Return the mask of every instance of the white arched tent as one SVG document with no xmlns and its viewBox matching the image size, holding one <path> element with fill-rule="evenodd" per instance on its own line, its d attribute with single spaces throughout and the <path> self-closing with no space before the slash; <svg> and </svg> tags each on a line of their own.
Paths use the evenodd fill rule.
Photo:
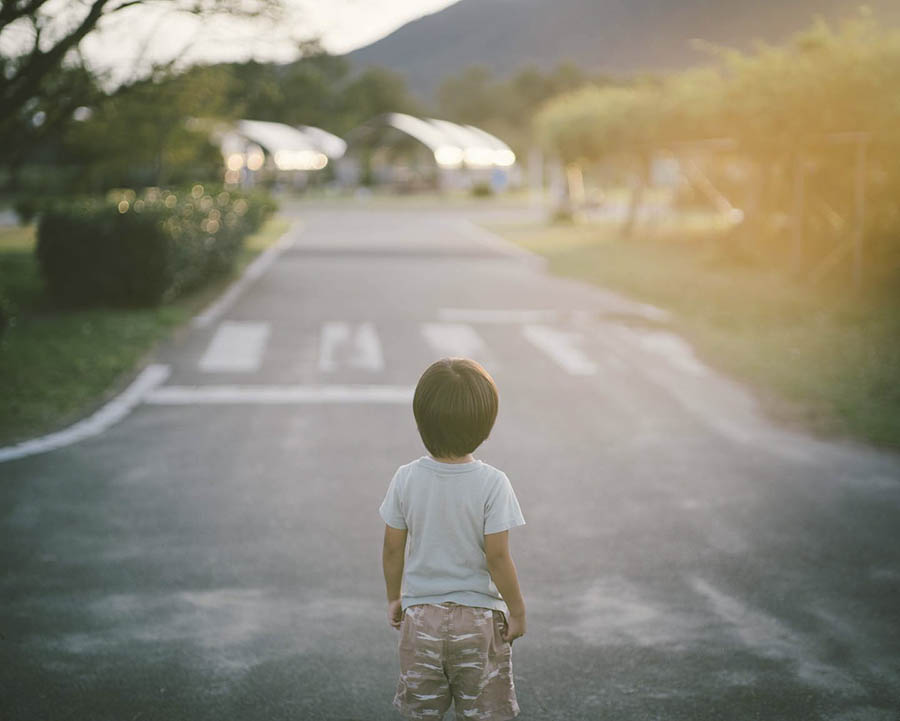
<svg viewBox="0 0 900 721">
<path fill-rule="evenodd" d="M 322 170 L 330 161 L 342 157 L 346 149 L 346 143 L 340 138 L 321 129 L 310 126 L 295 127 L 282 123 L 254 120 L 240 120 L 218 132 L 218 139 L 226 164 L 227 181 L 234 182 L 260 171 L 299 173 Z"/>
<path fill-rule="evenodd" d="M 438 187 L 466 187 L 478 182 L 491 182 L 500 175 L 505 183 L 506 175 L 515 162 L 515 155 L 506 143 L 485 131 L 475 127 L 432 118 L 418 118 L 404 113 L 388 113 L 368 121 L 348 135 L 348 158 L 344 166 L 351 170 L 342 174 L 351 182 L 363 175 L 362 162 L 374 164 L 369 170 L 376 181 L 397 183 L 412 178 L 420 180 L 421 185 L 434 185 Z M 419 150 L 410 147 L 409 139 Z"/>
</svg>

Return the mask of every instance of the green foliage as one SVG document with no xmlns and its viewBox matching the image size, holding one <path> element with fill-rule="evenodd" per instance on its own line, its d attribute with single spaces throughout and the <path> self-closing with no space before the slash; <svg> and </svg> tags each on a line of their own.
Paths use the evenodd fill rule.
<svg viewBox="0 0 900 721">
<path fill-rule="evenodd" d="M 386 112 L 419 112 L 418 104 L 409 94 L 402 76 L 387 70 L 375 68 L 353 73 L 346 58 L 328 54 L 315 41 L 301 45 L 301 59 L 285 65 L 265 64 L 254 62 L 213 66 L 215 70 L 227 74 L 229 80 L 222 96 L 222 107 L 230 116 L 286 123 L 292 125 L 314 125 L 341 135 L 375 115 Z M 193 68 L 185 73 L 186 78 L 213 69 Z"/>
<path fill-rule="evenodd" d="M 141 358 L 176 325 L 182 323 L 215 298 L 232 278 L 230 273 L 194 292 L 154 308 L 117 308 L 55 309 L 47 305 L 34 249 L 34 227 L 0 227 L 0 296 L 7 296 L 8 323 L 6 332 L 0 335 L 0 445 L 57 429 L 95 409 L 102 398 L 129 380 Z M 261 230 L 246 239 L 235 270 L 244 266 L 283 235 L 290 223 L 277 216 L 266 222 Z"/>
<path fill-rule="evenodd" d="M 248 196 L 232 192 L 207 189 L 197 183 L 188 193 L 150 188 L 139 197 L 132 190 L 116 191 L 104 200 L 83 200 L 57 204 L 42 213 L 38 231 L 37 256 L 51 296 L 59 304 L 67 308 L 96 305 L 145 306 L 178 296 L 231 269 L 247 234 L 257 229 L 273 207 L 272 200 L 259 193 Z"/>
<path fill-rule="evenodd" d="M 733 150 L 705 160 L 704 171 L 747 215 L 740 232 L 752 240 L 761 257 L 789 262 L 805 272 L 845 240 L 858 218 L 855 202 L 858 137 L 867 138 L 865 175 L 867 252 L 870 266 L 875 270 L 900 269 L 900 169 L 895 160 L 900 154 L 900 30 L 884 29 L 866 14 L 835 29 L 820 22 L 781 47 L 761 45 L 752 54 L 718 48 L 711 49 L 718 65 L 679 73 L 655 82 L 637 81 L 625 86 L 590 87 L 555 98 L 543 107 L 535 119 L 535 130 L 543 145 L 569 163 L 616 162 L 663 150 L 685 154 L 685 143 L 727 140 Z"/>
<path fill-rule="evenodd" d="M 203 68 L 195 72 L 180 76 L 166 75 L 148 79 L 122 88 L 99 104 L 88 120 L 73 125 L 65 137 L 62 150 L 64 162 L 80 167 L 76 185 L 80 191 L 104 192 L 111 187 L 160 186 L 212 181 L 222 176 L 223 162 L 219 149 L 212 144 L 204 127 L 192 127 L 191 117 L 225 115 L 223 98 L 232 80 L 223 69 Z"/>
<path fill-rule="evenodd" d="M 591 82 L 602 82 L 600 78 L 592 78 L 572 63 L 564 63 L 548 73 L 533 67 L 523 69 L 508 79 L 495 78 L 486 67 L 472 66 L 445 80 L 438 90 L 438 111 L 440 116 L 456 122 L 472 124 L 496 133 L 521 150 L 531 142 L 532 117 L 543 102 L 553 97 L 582 87 Z"/>
</svg>

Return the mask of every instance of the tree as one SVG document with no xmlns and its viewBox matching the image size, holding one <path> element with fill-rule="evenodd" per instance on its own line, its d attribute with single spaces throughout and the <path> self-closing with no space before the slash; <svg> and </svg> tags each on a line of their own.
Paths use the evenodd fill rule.
<svg viewBox="0 0 900 721">
<path fill-rule="evenodd" d="M 159 186 L 217 179 L 223 170 L 220 150 L 210 143 L 209 128 L 189 122 L 191 118 L 228 117 L 224 101 L 233 79 L 223 66 L 197 67 L 184 74 L 167 74 L 142 80 L 121 88 L 104 100 L 88 120 L 73 124 L 63 138 L 61 159 L 82 168 L 78 181 L 80 190 L 104 191 L 111 187 Z"/>
<path fill-rule="evenodd" d="M 16 152 L 4 153 L 2 162 L 15 168 L 32 146 L 29 141 L 40 141 L 50 129 L 58 130 L 75 108 L 96 99 L 96 84 L 92 81 L 79 53 L 79 45 L 104 19 L 140 5 L 166 6 L 172 11 L 205 16 L 223 14 L 252 17 L 275 15 L 281 0 L 81 0 L 67 3 L 64 9 L 50 0 L 2 0 L 0 7 L 0 38 L 17 35 L 26 41 L 20 50 L 0 57 L 0 144 Z M 44 131 L 32 132 L 34 127 L 43 127 Z"/>
</svg>

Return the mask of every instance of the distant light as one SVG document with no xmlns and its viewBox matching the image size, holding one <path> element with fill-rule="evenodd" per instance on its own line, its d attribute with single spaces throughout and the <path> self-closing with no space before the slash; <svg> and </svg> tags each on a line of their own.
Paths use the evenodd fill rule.
<svg viewBox="0 0 900 721">
<path fill-rule="evenodd" d="M 279 170 L 320 170 L 326 166 L 328 162 L 327 156 L 320 152 L 312 150 L 301 150 L 297 151 L 287 150 L 276 151 L 274 157 L 274 161 Z"/>
<path fill-rule="evenodd" d="M 118 203 L 117 207 L 119 214 L 123 214 L 127 212 L 129 208 L 129 202 L 126 200 L 122 200 Z"/>
<path fill-rule="evenodd" d="M 442 167 L 451 168 L 458 167 L 462 164 L 464 157 L 464 152 L 460 147 L 446 145 L 438 147 L 434 152 L 434 156 L 437 163 Z"/>
<path fill-rule="evenodd" d="M 84 122 L 88 120 L 92 117 L 93 113 L 92 109 L 86 106 L 79 106 L 73 111 L 72 118 L 77 122 Z"/>
<path fill-rule="evenodd" d="M 464 157 L 466 165 L 470 167 L 490 167 L 494 162 L 494 152 L 489 148 L 477 146 L 467 147 L 464 152 Z"/>
<path fill-rule="evenodd" d="M 31 118 L 32 125 L 35 127 L 39 127 L 43 125 L 46 120 L 47 115 L 45 111 L 37 111 Z"/>
<path fill-rule="evenodd" d="M 516 161 L 516 157 L 512 150 L 506 149 L 493 151 L 493 164 L 499 166 L 505 167 L 512 166 Z"/>
<path fill-rule="evenodd" d="M 227 157 L 226 166 L 230 171 L 238 171 L 244 166 L 244 156 L 240 153 L 232 153 Z"/>
<path fill-rule="evenodd" d="M 249 149 L 246 156 L 246 165 L 249 170 L 256 171 L 262 168 L 265 161 L 265 157 L 263 152 L 259 147 Z"/>
</svg>

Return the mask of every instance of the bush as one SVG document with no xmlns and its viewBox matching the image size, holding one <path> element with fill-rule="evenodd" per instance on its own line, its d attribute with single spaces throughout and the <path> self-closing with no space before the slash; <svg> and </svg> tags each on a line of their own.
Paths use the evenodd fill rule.
<svg viewBox="0 0 900 721">
<path fill-rule="evenodd" d="M 494 192 L 489 182 L 478 182 L 473 184 L 470 192 L 473 197 L 488 197 L 493 196 Z"/>
<path fill-rule="evenodd" d="M 268 197 L 255 193 L 251 196 L 195 185 L 188 193 L 150 188 L 140 196 L 130 190 L 115 191 L 102 201 L 96 199 L 58 203 L 43 212 L 38 228 L 37 257 L 50 294 L 56 302 L 64 306 L 112 305 L 123 306 L 153 305 L 180 295 L 231 269 L 247 234 L 257 229 L 275 206 Z"/>
<path fill-rule="evenodd" d="M 13 208 L 17 216 L 20 225 L 28 225 L 33 221 L 39 210 L 39 200 L 32 196 L 28 195 L 17 198 L 13 203 Z"/>
</svg>

